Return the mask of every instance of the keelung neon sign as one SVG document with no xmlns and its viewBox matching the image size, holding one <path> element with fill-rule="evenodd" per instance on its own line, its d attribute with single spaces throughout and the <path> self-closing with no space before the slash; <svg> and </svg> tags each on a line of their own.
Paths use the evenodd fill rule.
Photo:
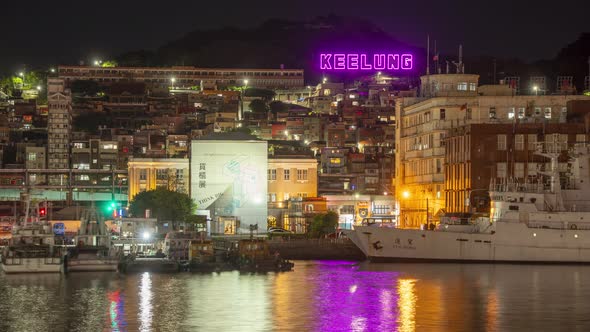
<svg viewBox="0 0 590 332">
<path fill-rule="evenodd" d="M 358 70 L 403 70 L 405 71 L 413 69 L 413 55 L 406 53 L 322 53 L 320 55 L 320 70 L 347 70 L 351 71 Z"/>
</svg>

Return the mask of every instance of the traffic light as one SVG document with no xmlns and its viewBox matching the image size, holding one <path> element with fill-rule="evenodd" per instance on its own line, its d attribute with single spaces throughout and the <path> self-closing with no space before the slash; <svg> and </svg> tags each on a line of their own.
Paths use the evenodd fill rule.
<svg viewBox="0 0 590 332">
<path fill-rule="evenodd" d="M 39 207 L 39 217 L 44 217 L 46 216 L 46 212 L 47 212 L 45 207 L 41 207 L 40 209 Z"/>
<path fill-rule="evenodd" d="M 113 201 L 111 201 L 107 207 L 108 211 L 111 212 L 109 211 L 114 211 L 116 206 L 116 203 Z"/>
</svg>

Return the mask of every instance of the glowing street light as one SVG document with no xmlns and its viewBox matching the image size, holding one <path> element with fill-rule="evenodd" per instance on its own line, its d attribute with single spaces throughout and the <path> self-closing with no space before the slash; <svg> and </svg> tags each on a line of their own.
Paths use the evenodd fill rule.
<svg viewBox="0 0 590 332">
<path fill-rule="evenodd" d="M 18 76 L 19 74 L 19 76 L 24 78 L 24 73 L 23 72 L 19 72 Z"/>
<path fill-rule="evenodd" d="M 39 85 L 36 87 L 38 91 L 41 91 L 42 89 L 43 88 Z"/>
<path fill-rule="evenodd" d="M 142 238 L 145 240 L 149 240 L 151 236 L 149 232 L 148 231 L 144 231 L 142 235 Z"/>
<path fill-rule="evenodd" d="M 536 86 L 533 86 L 533 90 L 534 90 L 536 96 L 538 93 L 538 86 L 534 85 Z"/>
<path fill-rule="evenodd" d="M 244 84 L 247 88 L 249 81 L 248 79 L 244 79 Z"/>
<path fill-rule="evenodd" d="M 322 82 L 322 83 L 326 84 L 324 83 L 327 83 L 327 78 L 325 77 L 323 77 Z"/>
<path fill-rule="evenodd" d="M 402 197 L 407 199 L 408 198 L 410 197 L 410 193 L 408 191 L 404 191 L 403 193 L 402 191 Z"/>
<path fill-rule="evenodd" d="M 50 72 L 53 73 L 55 73 L 55 68 L 50 68 Z"/>
</svg>

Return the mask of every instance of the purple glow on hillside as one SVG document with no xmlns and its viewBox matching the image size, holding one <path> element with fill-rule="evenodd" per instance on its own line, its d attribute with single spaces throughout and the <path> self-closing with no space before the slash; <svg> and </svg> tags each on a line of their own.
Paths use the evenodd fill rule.
<svg viewBox="0 0 590 332">
<path fill-rule="evenodd" d="M 393 53 L 378 53 L 374 54 L 360 53 L 322 53 L 320 56 L 320 70 L 346 70 L 350 71 L 359 70 L 412 70 L 413 66 L 413 55 L 406 53 L 401 54 Z"/>
</svg>

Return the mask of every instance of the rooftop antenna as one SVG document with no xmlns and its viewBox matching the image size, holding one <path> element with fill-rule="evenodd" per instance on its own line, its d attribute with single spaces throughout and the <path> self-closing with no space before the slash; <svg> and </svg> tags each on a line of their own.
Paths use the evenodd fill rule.
<svg viewBox="0 0 590 332">
<path fill-rule="evenodd" d="M 457 62 L 453 62 L 453 63 L 456 67 L 456 72 L 457 74 L 461 74 L 464 73 L 464 67 L 462 59 L 462 46 L 460 43 L 459 48 L 459 61 Z"/>
</svg>

